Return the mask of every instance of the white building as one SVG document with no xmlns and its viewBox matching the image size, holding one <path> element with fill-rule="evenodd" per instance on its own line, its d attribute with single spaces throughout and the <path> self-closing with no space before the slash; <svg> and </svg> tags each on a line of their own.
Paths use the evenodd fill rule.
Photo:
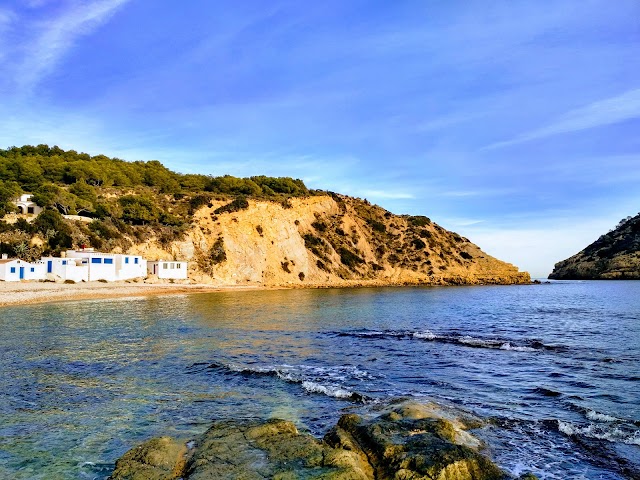
<svg viewBox="0 0 640 480">
<path fill-rule="evenodd" d="M 171 261 L 159 260 L 157 261 L 149 261 L 147 269 L 149 273 L 156 275 L 161 279 L 187 279 L 187 272 L 188 262 L 182 261 Z"/>
<path fill-rule="evenodd" d="M 44 262 L 40 260 L 25 265 L 25 280 L 42 280 L 46 277 L 45 272 L 46 274 L 46 266 Z"/>
<path fill-rule="evenodd" d="M 31 200 L 32 194 L 23 194 L 20 198 L 14 201 L 15 206 L 16 205 L 19 214 L 33 215 L 36 216 L 41 213 L 43 209 Z"/>
<path fill-rule="evenodd" d="M 30 263 L 19 259 L 9 259 L 5 253 L 0 260 L 0 280 L 7 281 L 36 280 L 41 280 L 45 278 L 46 266 L 43 262 L 39 261 L 34 263 Z"/>
<path fill-rule="evenodd" d="M 45 273 L 51 274 L 56 276 L 63 280 L 70 280 L 77 282 L 88 281 L 89 277 L 89 267 L 82 263 L 82 259 L 74 259 L 55 257 L 43 257 L 42 261 L 45 266 Z"/>
<path fill-rule="evenodd" d="M 88 266 L 88 281 L 94 281 L 101 280 L 112 281 L 125 280 L 147 276 L 147 261 L 140 256 L 135 255 L 117 254 L 113 254 L 97 252 L 92 249 L 85 249 L 83 250 L 70 250 L 66 252 L 66 259 L 80 259 L 82 265 Z"/>
<path fill-rule="evenodd" d="M 188 279 L 188 261 L 165 261 L 161 260 L 150 262 L 138 255 L 116 254 L 97 252 L 92 249 L 83 250 L 69 250 L 61 257 L 43 257 L 38 261 L 31 263 L 18 259 L 9 259 L 5 253 L 0 260 L 0 280 L 6 281 L 37 280 L 51 279 L 57 277 L 62 280 L 71 280 L 75 282 L 92 281 L 115 281 L 146 277 L 150 273 L 157 275 L 160 279 Z"/>
</svg>

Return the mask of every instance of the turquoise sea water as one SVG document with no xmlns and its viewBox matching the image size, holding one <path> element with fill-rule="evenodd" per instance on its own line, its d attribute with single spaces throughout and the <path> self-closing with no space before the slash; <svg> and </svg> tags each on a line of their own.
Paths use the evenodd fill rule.
<svg viewBox="0 0 640 480">
<path fill-rule="evenodd" d="M 499 464 L 515 474 L 529 469 L 544 479 L 611 479 L 640 478 L 640 282 L 557 282 L 549 285 L 511 286 L 258 291 L 74 302 L 0 309 L 0 479 L 105 479 L 119 455 L 149 437 L 167 434 L 186 439 L 205 430 L 212 420 L 242 417 L 280 417 L 295 421 L 299 427 L 321 436 L 344 412 L 364 410 L 397 397 L 416 397 L 448 403 L 487 417 L 491 424 L 478 432 Z"/>
</svg>

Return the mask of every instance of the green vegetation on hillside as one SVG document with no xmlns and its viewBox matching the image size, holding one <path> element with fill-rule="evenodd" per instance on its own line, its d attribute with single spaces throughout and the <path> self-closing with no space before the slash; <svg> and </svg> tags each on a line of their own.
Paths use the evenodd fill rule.
<svg viewBox="0 0 640 480">
<path fill-rule="evenodd" d="M 45 209 L 46 226 L 37 220 L 31 224 L 23 220 L 10 225 L 0 219 L 0 252 L 27 259 L 34 258 L 43 253 L 54 253 L 74 245 L 83 245 L 99 248 L 112 249 L 116 247 L 129 248 L 132 240 L 157 236 L 162 243 L 168 243 L 181 237 L 187 228 L 195 210 L 216 200 L 229 199 L 230 204 L 216 213 L 228 213 L 247 206 L 247 198 L 268 199 L 288 205 L 288 198 L 314 194 L 298 179 L 261 176 L 239 178 L 228 175 L 216 177 L 199 174 L 182 174 L 171 171 L 156 160 L 130 162 L 101 155 L 93 156 L 72 150 L 66 151 L 56 146 L 39 145 L 33 146 L 13 147 L 0 151 L 0 218 L 15 211 L 13 200 L 22 193 L 31 193 L 33 201 Z M 61 215 L 80 215 L 94 219 L 90 224 L 66 221 Z M 30 242 L 35 234 L 43 240 L 42 244 Z"/>
</svg>

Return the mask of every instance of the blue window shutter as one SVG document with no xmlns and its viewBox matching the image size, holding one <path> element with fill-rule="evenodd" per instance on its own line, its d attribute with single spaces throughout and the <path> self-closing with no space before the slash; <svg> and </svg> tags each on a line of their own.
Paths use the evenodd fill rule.
<svg viewBox="0 0 640 480">
<path fill-rule="evenodd" d="M 16 267 L 11 267 L 10 269 L 10 273 L 16 273 Z"/>
</svg>

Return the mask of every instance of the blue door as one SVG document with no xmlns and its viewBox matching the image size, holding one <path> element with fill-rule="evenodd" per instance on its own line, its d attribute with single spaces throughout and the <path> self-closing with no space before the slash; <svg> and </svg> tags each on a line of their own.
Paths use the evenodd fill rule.
<svg viewBox="0 0 640 480">
<path fill-rule="evenodd" d="M 47 273 L 52 273 L 52 261 L 48 261 L 47 264 Z"/>
<path fill-rule="evenodd" d="M 20 279 L 24 279 L 24 267 L 20 267 L 19 273 L 19 277 Z"/>
</svg>

